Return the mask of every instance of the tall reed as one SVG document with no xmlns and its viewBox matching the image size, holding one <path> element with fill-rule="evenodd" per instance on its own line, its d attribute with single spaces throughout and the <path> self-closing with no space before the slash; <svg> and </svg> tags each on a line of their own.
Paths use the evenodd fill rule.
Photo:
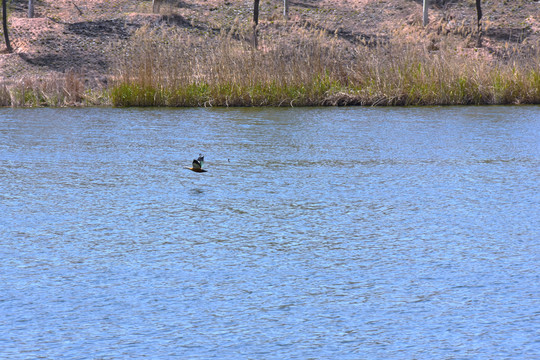
<svg viewBox="0 0 540 360">
<path fill-rule="evenodd" d="M 63 106 L 86 105 L 143 106 L 306 106 L 329 105 L 454 105 L 477 104 L 540 104 L 540 55 L 539 51 L 526 53 L 515 52 L 499 60 L 479 56 L 474 49 L 461 49 L 443 42 L 438 49 L 413 44 L 397 36 L 385 42 L 352 45 L 325 32 L 293 25 L 284 29 L 282 34 L 261 40 L 259 50 L 252 49 L 249 41 L 244 40 L 241 30 L 214 36 L 191 36 L 180 30 L 168 27 L 139 29 L 128 44 L 115 53 L 115 74 L 107 87 L 99 82 L 90 83 L 80 74 L 73 72 L 44 79 L 27 77 L 11 83 L 0 84 L 0 106 Z"/>
<path fill-rule="evenodd" d="M 519 58 L 519 53 L 512 63 L 489 60 L 447 46 L 435 51 L 394 40 L 381 44 L 364 44 L 346 47 L 339 39 L 329 37 L 325 33 L 298 27 L 293 29 L 293 36 L 276 37 L 275 42 L 263 41 L 260 50 L 253 50 L 246 41 L 239 41 L 225 33 L 216 38 L 194 38 L 169 28 L 142 29 L 133 37 L 131 46 L 125 48 L 117 60 L 118 73 L 110 93 L 112 104 L 116 106 L 267 106 L 354 105 L 426 105 L 540 103 L 540 55 Z"/>
<path fill-rule="evenodd" d="M 95 82 L 92 86 L 86 83 L 89 79 L 84 79 L 82 75 L 72 71 L 68 71 L 67 73 L 43 78 L 33 76 L 29 76 L 7 83 L 0 84 L 0 106 L 29 107 L 49 106 L 54 107 L 70 106 L 95 105 L 108 103 L 108 99 L 102 96 L 105 92 L 102 86 Z"/>
<path fill-rule="evenodd" d="M 201 39 L 186 37 L 159 29 L 143 29 L 134 38 L 134 44 L 123 53 L 118 64 L 119 73 L 111 93 L 112 103 L 118 106 L 154 106 L 158 105 L 177 106 L 217 106 L 310 105 L 316 103 L 325 97 L 325 93 L 338 82 L 339 71 L 343 72 L 345 63 L 338 61 L 339 56 L 331 44 L 327 44 L 321 39 L 312 40 L 308 37 L 301 37 L 293 44 L 278 42 L 275 46 L 259 51 L 251 49 L 247 42 L 237 41 L 224 34 L 216 39 L 209 38 Z M 346 81 L 338 86 L 346 86 Z"/>
</svg>

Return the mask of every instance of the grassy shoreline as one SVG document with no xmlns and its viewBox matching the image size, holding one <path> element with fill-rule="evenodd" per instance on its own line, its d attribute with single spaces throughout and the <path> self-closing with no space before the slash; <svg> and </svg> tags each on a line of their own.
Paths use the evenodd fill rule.
<svg viewBox="0 0 540 360">
<path fill-rule="evenodd" d="M 47 79 L 26 78 L 11 84 L 0 84 L 0 106 L 25 107 L 50 106 L 109 106 L 120 107 L 145 106 L 190 107 L 215 106 L 340 106 L 351 105 L 374 106 L 445 105 L 540 104 L 540 53 L 515 53 L 506 60 L 487 60 L 476 55 L 473 48 L 467 52 L 447 44 L 435 49 L 394 40 L 383 43 L 367 43 L 344 47 L 339 41 L 315 30 L 297 28 L 295 38 L 285 37 L 262 44 L 260 50 L 252 50 L 247 41 L 224 34 L 215 39 L 186 38 L 184 34 L 171 32 L 170 28 L 141 28 L 128 44 L 115 53 L 115 73 L 104 83 L 90 82 L 81 75 L 73 72 Z"/>
</svg>

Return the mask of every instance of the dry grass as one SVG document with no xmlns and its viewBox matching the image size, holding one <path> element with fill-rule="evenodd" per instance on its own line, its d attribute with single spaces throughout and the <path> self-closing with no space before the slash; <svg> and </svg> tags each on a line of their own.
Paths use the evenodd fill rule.
<svg viewBox="0 0 540 360">
<path fill-rule="evenodd" d="M 53 107 L 103 105 L 108 104 L 108 98 L 102 95 L 105 93 L 104 88 L 96 83 L 91 86 L 86 84 L 81 75 L 71 71 L 62 76 L 57 75 L 46 79 L 34 77 L 28 77 L 9 83 L 0 84 L 0 106 L 25 107 L 42 107 L 44 106 Z"/>
<path fill-rule="evenodd" d="M 439 44 L 436 50 L 428 46 L 415 46 L 403 41 L 392 40 L 384 43 L 345 46 L 336 38 L 330 38 L 325 33 L 305 28 L 296 28 L 293 36 L 279 36 L 275 42 L 264 42 L 261 50 L 252 50 L 246 42 L 225 34 L 216 39 L 186 38 L 167 29 L 154 29 L 142 28 L 117 61 L 119 72 L 111 90 L 111 103 L 117 106 L 305 106 L 328 105 L 440 105 L 463 104 L 509 104 L 540 103 L 540 54 L 513 54 L 512 62 L 488 61 L 471 51 L 455 50 L 451 44 Z"/>
<path fill-rule="evenodd" d="M 123 55 L 118 64 L 119 75 L 112 91 L 112 102 L 117 105 L 140 105 L 195 106 L 213 105 L 224 106 L 241 106 L 286 105 L 290 106 L 291 102 L 297 105 L 308 105 L 314 103 L 324 95 L 321 91 L 330 77 L 335 78 L 335 74 L 329 75 L 341 67 L 338 55 L 332 45 L 325 44 L 324 39 L 302 36 L 293 44 L 282 41 L 261 51 L 255 51 L 244 41 L 235 40 L 226 33 L 216 39 L 187 38 L 184 36 L 171 34 L 170 29 L 141 29 L 134 39 L 134 43 Z"/>
<path fill-rule="evenodd" d="M 340 40 L 320 31 L 300 27 L 295 29 L 294 36 L 275 37 L 275 41 L 263 41 L 259 50 L 253 50 L 240 32 L 224 33 L 217 37 L 191 37 L 167 28 L 141 28 L 132 39 L 130 44 L 117 53 L 116 66 L 118 71 L 109 83 L 109 87 L 97 83 L 91 84 L 79 74 L 72 72 L 46 79 L 27 77 L 12 83 L 0 85 L 0 106 L 63 106 L 98 105 L 132 106 L 292 106 L 381 105 L 456 105 L 479 104 L 540 104 L 540 53 L 514 53 L 507 57 L 512 61 L 498 60 L 487 61 L 474 50 L 457 50 L 450 44 L 439 43 L 436 50 L 429 46 L 416 46 L 404 41 L 391 40 L 386 42 L 345 46 Z"/>
</svg>

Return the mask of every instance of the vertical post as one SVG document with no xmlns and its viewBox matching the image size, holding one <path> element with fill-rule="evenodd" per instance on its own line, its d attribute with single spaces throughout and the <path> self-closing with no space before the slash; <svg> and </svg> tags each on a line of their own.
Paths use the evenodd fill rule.
<svg viewBox="0 0 540 360">
<path fill-rule="evenodd" d="M 260 0 L 254 0 L 254 4 L 253 21 L 252 25 L 253 29 L 253 47 L 256 49 L 258 47 L 257 34 L 257 29 L 259 14 L 259 4 Z"/>
<path fill-rule="evenodd" d="M 428 22 L 429 22 L 428 13 L 429 4 L 429 0 L 423 0 L 423 25 L 424 27 L 427 26 Z"/>
<path fill-rule="evenodd" d="M 482 11 L 481 8 L 481 0 L 476 0 L 477 19 L 477 25 L 479 32 L 481 28 Z"/>
<path fill-rule="evenodd" d="M 283 12 L 284 18 L 287 22 L 288 19 L 289 7 L 289 1 L 287 0 L 283 0 L 284 5 L 284 9 Z"/>
<path fill-rule="evenodd" d="M 6 46 L 8 52 L 13 52 L 9 39 L 7 21 L 7 0 L 2 0 L 2 19 L 3 29 Z"/>
<path fill-rule="evenodd" d="M 476 0 L 477 20 L 477 31 L 478 33 L 477 46 L 480 47 L 482 46 L 482 25 L 481 21 L 482 17 L 481 2 L 481 0 Z"/>
<path fill-rule="evenodd" d="M 163 0 L 152 0 L 152 9 L 153 13 L 159 13 L 160 9 L 161 1 Z"/>
<path fill-rule="evenodd" d="M 29 0 L 28 3 L 28 18 L 33 18 L 34 16 L 34 0 Z"/>
</svg>

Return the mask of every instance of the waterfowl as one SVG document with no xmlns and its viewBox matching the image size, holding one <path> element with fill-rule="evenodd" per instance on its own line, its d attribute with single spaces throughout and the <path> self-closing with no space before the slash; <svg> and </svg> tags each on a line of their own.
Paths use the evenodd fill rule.
<svg viewBox="0 0 540 360">
<path fill-rule="evenodd" d="M 192 163 L 192 167 L 185 167 L 185 168 L 195 172 L 207 172 L 207 170 L 202 169 L 202 168 L 204 164 L 204 155 L 203 157 L 200 153 L 198 159 L 194 159 Z"/>
</svg>

